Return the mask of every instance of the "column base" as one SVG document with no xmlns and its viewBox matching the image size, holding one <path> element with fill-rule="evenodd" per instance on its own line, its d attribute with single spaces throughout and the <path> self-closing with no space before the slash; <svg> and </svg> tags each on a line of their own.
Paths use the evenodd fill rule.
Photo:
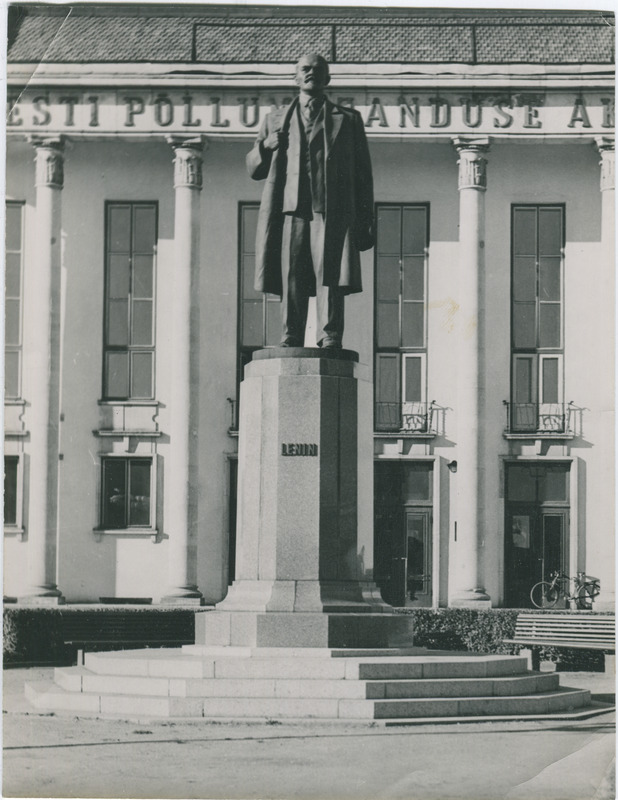
<svg viewBox="0 0 618 800">
<path fill-rule="evenodd" d="M 492 607 L 491 598 L 483 588 L 468 590 L 462 590 L 454 593 L 449 600 L 449 607 L 457 608 L 488 609 Z"/>
<path fill-rule="evenodd" d="M 178 606 L 182 605 L 189 606 L 201 606 L 206 603 L 202 594 L 197 588 L 197 586 L 192 585 L 190 586 L 174 588 L 170 589 L 166 595 L 162 596 L 159 602 L 163 605 L 173 605 Z"/>
<path fill-rule="evenodd" d="M 389 614 L 285 613 L 225 612 L 218 609 L 211 613 L 196 615 L 195 624 L 196 630 L 195 643 L 220 646 L 320 648 L 325 647 L 350 648 L 364 648 L 411 647 L 413 642 L 413 621 L 410 616 Z"/>
<path fill-rule="evenodd" d="M 53 585 L 46 587 L 33 587 L 31 591 L 27 594 L 17 598 L 17 605 L 35 607 L 53 607 L 65 604 L 66 600 L 60 591 Z"/>
<path fill-rule="evenodd" d="M 237 611 L 303 613 L 392 613 L 392 608 L 382 600 L 378 587 L 371 582 L 307 580 L 284 580 L 262 581 L 240 580 L 233 583 L 226 598 L 216 606 L 218 611 Z"/>
</svg>

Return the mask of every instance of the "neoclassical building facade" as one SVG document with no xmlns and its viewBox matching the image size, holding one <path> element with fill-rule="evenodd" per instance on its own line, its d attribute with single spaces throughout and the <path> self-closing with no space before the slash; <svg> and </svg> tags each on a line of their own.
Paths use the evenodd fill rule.
<svg viewBox="0 0 618 800">
<path fill-rule="evenodd" d="M 244 161 L 266 112 L 294 97 L 294 63 L 304 51 L 320 51 L 331 63 L 330 99 L 357 108 L 364 120 L 374 172 L 376 247 L 362 254 L 363 293 L 347 300 L 345 347 L 355 350 L 373 386 L 373 401 L 359 409 L 359 452 L 371 467 L 358 510 L 374 530 L 362 556 L 366 573 L 392 605 L 527 607 L 531 585 L 555 571 L 591 573 L 602 581 L 596 608 L 614 608 L 614 19 L 609 13 L 206 6 L 45 6 L 11 6 L 9 22 L 6 196 L 4 592 L 19 603 L 141 601 L 184 604 L 217 603 L 234 580 L 239 384 L 254 351 L 279 343 L 279 301 L 253 290 L 254 238 L 261 186 L 247 178 Z"/>
</svg>

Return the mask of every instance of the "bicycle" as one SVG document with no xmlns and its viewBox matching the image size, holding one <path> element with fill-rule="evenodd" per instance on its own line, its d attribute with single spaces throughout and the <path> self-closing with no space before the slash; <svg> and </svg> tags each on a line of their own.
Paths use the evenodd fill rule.
<svg viewBox="0 0 618 800">
<path fill-rule="evenodd" d="M 533 586 L 530 593 L 530 597 L 534 606 L 538 608 L 553 608 L 562 596 L 567 602 L 574 601 L 578 609 L 592 609 L 592 604 L 600 592 L 600 579 L 590 576 L 586 576 L 584 572 L 578 572 L 575 578 L 570 577 L 563 573 L 555 571 L 550 574 L 551 581 L 541 581 Z M 572 582 L 573 592 L 569 589 Z"/>
</svg>

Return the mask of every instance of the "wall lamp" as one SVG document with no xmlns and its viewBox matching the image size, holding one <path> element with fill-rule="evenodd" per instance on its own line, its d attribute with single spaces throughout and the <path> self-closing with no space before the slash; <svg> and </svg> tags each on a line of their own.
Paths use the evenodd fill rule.
<svg viewBox="0 0 618 800">
<path fill-rule="evenodd" d="M 450 472 L 455 473 L 457 472 L 457 462 L 458 461 L 454 460 L 447 464 L 447 466 Z"/>
</svg>

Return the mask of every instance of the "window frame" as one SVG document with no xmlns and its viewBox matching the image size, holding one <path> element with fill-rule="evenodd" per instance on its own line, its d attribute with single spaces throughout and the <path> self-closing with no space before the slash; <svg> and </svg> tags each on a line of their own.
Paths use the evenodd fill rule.
<svg viewBox="0 0 618 800">
<path fill-rule="evenodd" d="M 510 350 L 511 354 L 510 377 L 510 403 L 509 430 L 516 433 L 565 433 L 567 423 L 564 402 L 565 271 L 566 221 L 566 203 L 512 203 L 511 208 L 510 277 Z M 536 211 L 535 250 L 535 317 L 534 330 L 535 346 L 524 347 L 515 345 L 514 311 L 515 307 L 515 216 L 518 209 L 528 209 Z M 545 301 L 541 299 L 541 279 L 540 228 L 539 224 L 540 212 L 545 209 L 560 211 L 560 300 Z M 541 319 L 540 314 L 542 304 L 559 305 L 560 311 L 559 329 L 560 333 L 560 346 L 540 346 Z M 543 367 L 545 360 L 556 359 L 558 364 L 557 377 L 557 399 L 555 403 L 543 403 L 544 379 Z M 532 365 L 530 373 L 529 402 L 523 403 L 517 400 L 518 385 L 517 363 L 528 359 Z M 529 414 L 523 413 L 524 422 L 520 421 L 522 406 L 529 406 Z M 551 411 L 550 406 L 559 406 L 557 414 Z"/>
<path fill-rule="evenodd" d="M 18 342 L 14 344 L 7 344 L 6 337 L 6 328 L 4 345 L 5 363 L 4 396 L 6 402 L 12 402 L 19 401 L 22 397 L 23 359 L 23 342 L 24 286 L 25 222 L 25 211 L 26 205 L 25 201 L 13 200 L 5 200 L 5 277 L 6 275 L 6 258 L 8 254 L 17 252 L 19 256 L 19 297 L 9 296 L 6 290 L 6 277 L 5 281 L 5 316 L 6 314 L 6 300 L 18 300 L 19 304 L 18 321 Z M 6 225 L 7 211 L 9 207 L 20 208 L 20 250 L 10 252 L 6 246 Z M 15 394 L 7 393 L 6 378 L 6 371 L 7 357 L 9 353 L 15 353 L 17 357 L 17 385 Z"/>
<path fill-rule="evenodd" d="M 400 215 L 399 269 L 398 320 L 399 346 L 380 346 L 378 326 L 379 303 L 378 294 L 378 264 L 380 255 L 378 245 L 374 250 L 374 429 L 377 434 L 398 432 L 410 435 L 429 432 L 429 418 L 427 396 L 428 344 L 428 299 L 429 277 L 430 225 L 430 202 L 381 202 L 375 204 L 376 233 L 379 241 L 378 219 L 380 211 L 386 209 L 397 209 Z M 403 217 L 405 209 L 422 209 L 425 214 L 425 241 L 423 252 L 423 345 L 403 346 L 403 310 L 406 303 L 420 304 L 420 301 L 404 299 L 404 247 L 403 242 L 404 232 Z M 379 422 L 378 402 L 390 402 L 378 400 L 380 389 L 379 382 L 380 360 L 394 356 L 397 360 L 397 401 L 399 425 Z M 403 411 L 406 402 L 406 359 L 415 357 L 421 358 L 421 401 L 416 401 L 423 409 L 425 422 L 422 428 L 410 428 L 406 426 Z M 416 258 L 422 254 L 413 254 Z"/>
<path fill-rule="evenodd" d="M 156 515 L 157 458 L 155 454 L 145 455 L 136 455 L 124 453 L 107 453 L 100 456 L 99 497 L 99 525 L 94 531 L 99 534 L 128 534 L 156 536 L 157 532 Z M 150 486 L 149 523 L 145 525 L 127 525 L 123 527 L 110 527 L 106 525 L 106 494 L 105 490 L 106 462 L 123 461 L 128 465 L 133 461 L 148 462 L 150 466 Z M 128 504 L 131 492 L 125 491 L 125 505 L 124 512 L 128 524 Z M 125 487 L 128 487 L 130 480 L 130 466 L 125 475 Z"/>
<path fill-rule="evenodd" d="M 102 400 L 106 402 L 145 403 L 153 402 L 156 396 L 157 280 L 159 225 L 159 203 L 155 200 L 106 200 L 104 206 L 104 247 L 103 294 L 104 298 L 103 313 L 102 382 Z M 131 221 L 130 238 L 131 242 L 129 258 L 130 264 L 130 286 L 128 296 L 128 302 L 131 308 L 134 300 L 133 293 L 134 269 L 133 260 L 136 253 L 133 249 L 133 220 L 135 208 L 154 208 L 154 241 L 152 253 L 152 345 L 108 345 L 109 331 L 109 306 L 110 300 L 108 290 L 109 283 L 110 235 L 111 224 L 110 220 L 112 208 L 124 206 L 130 208 Z M 133 396 L 131 387 L 133 370 L 133 353 L 150 353 L 152 358 L 151 391 L 149 396 Z M 109 353 L 128 353 L 128 391 L 126 395 L 114 395 L 109 390 L 108 357 Z M 131 337 L 131 325 L 128 321 L 128 336 Z"/>
</svg>

